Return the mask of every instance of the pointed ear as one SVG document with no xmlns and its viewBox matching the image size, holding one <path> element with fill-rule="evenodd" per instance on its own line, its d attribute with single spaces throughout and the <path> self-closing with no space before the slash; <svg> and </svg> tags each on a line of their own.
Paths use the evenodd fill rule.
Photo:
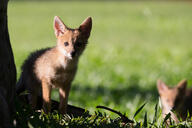
<svg viewBox="0 0 192 128">
<path fill-rule="evenodd" d="M 54 28 L 56 37 L 63 35 L 66 31 L 67 29 L 67 27 L 58 16 L 55 16 L 54 19 Z"/>
<path fill-rule="evenodd" d="M 82 36 L 87 39 L 89 38 L 91 32 L 92 26 L 92 19 L 93 18 L 89 17 L 87 18 L 86 18 L 80 26 L 79 29 L 81 33 L 82 31 Z"/>
<path fill-rule="evenodd" d="M 177 88 L 181 91 L 185 91 L 187 87 L 187 80 L 183 80 L 179 82 L 177 86 Z"/>
<path fill-rule="evenodd" d="M 157 88 L 160 95 L 166 91 L 167 89 L 168 91 L 168 88 L 165 83 L 160 80 L 158 80 L 157 83 Z"/>
</svg>

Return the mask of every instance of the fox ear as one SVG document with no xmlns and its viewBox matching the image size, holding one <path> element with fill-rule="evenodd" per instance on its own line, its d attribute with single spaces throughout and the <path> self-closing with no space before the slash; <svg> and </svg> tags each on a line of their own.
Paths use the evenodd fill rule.
<svg viewBox="0 0 192 128">
<path fill-rule="evenodd" d="M 87 39 L 89 38 L 91 32 L 92 26 L 92 19 L 93 18 L 89 17 L 85 19 L 82 23 L 79 28 L 80 32 L 82 32 L 82 36 Z"/>
<path fill-rule="evenodd" d="M 183 80 L 179 82 L 177 86 L 177 88 L 181 91 L 185 91 L 187 86 L 187 80 Z"/>
<path fill-rule="evenodd" d="M 157 83 L 157 87 L 159 94 L 161 94 L 165 92 L 167 89 L 168 91 L 168 88 L 165 83 L 160 80 L 158 80 Z"/>
<path fill-rule="evenodd" d="M 67 27 L 58 16 L 55 16 L 54 21 L 54 28 L 56 37 L 57 37 L 64 34 L 66 32 L 67 28 Z"/>
</svg>

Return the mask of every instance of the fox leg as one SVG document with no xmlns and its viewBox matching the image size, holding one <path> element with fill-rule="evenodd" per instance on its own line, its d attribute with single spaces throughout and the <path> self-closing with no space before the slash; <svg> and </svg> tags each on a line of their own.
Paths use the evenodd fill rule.
<svg viewBox="0 0 192 128">
<path fill-rule="evenodd" d="M 39 89 L 38 88 L 34 88 L 31 94 L 31 104 L 33 109 L 35 109 L 37 104 L 37 100 Z"/>
<path fill-rule="evenodd" d="M 68 99 L 70 88 L 70 84 L 68 84 L 68 85 L 59 89 L 60 99 L 59 111 L 63 114 L 66 114 L 67 110 L 67 105 Z"/>
<path fill-rule="evenodd" d="M 44 79 L 42 82 L 42 90 L 43 104 L 43 108 L 46 114 L 47 113 L 51 111 L 51 92 L 52 88 Z"/>
<path fill-rule="evenodd" d="M 29 78 L 27 85 L 28 85 L 28 89 L 26 86 L 26 90 L 27 90 L 29 94 L 27 95 L 27 99 L 30 104 L 34 110 L 35 108 L 36 110 L 37 103 L 37 99 L 40 87 L 34 82 L 30 79 Z"/>
</svg>

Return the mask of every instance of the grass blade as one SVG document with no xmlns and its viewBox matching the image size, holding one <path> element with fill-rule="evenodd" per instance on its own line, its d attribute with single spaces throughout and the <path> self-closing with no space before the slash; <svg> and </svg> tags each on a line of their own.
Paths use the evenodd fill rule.
<svg viewBox="0 0 192 128">
<path fill-rule="evenodd" d="M 141 123 L 140 122 L 136 122 L 138 123 L 133 127 L 136 128 L 141 128 Z"/>
<path fill-rule="evenodd" d="M 145 112 L 144 120 L 143 127 L 147 128 L 148 124 L 147 126 L 147 112 Z"/>
<path fill-rule="evenodd" d="M 152 124 L 154 124 L 157 120 L 158 107 L 159 103 L 158 105 L 158 101 L 155 107 L 155 114 L 154 115 Z"/>
<path fill-rule="evenodd" d="M 144 107 L 146 104 L 145 102 L 139 109 L 138 108 L 133 117 L 134 119 L 140 112 Z"/>
<path fill-rule="evenodd" d="M 167 120 L 171 117 L 171 113 L 168 113 L 164 119 L 163 124 L 165 124 Z"/>
</svg>

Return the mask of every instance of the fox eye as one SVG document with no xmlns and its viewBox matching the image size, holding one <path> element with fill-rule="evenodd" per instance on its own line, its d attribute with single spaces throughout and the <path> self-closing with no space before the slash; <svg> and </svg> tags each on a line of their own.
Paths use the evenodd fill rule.
<svg viewBox="0 0 192 128">
<path fill-rule="evenodd" d="M 70 44 L 68 42 L 64 42 L 64 45 L 67 46 Z"/>
</svg>

